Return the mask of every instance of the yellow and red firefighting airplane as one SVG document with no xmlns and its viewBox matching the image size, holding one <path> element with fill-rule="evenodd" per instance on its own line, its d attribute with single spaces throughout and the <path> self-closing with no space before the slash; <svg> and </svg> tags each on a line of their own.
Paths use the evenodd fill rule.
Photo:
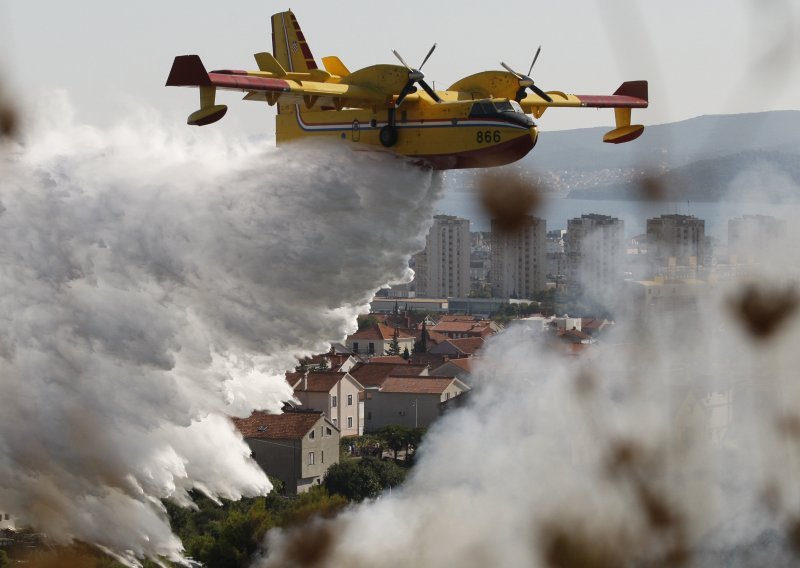
<svg viewBox="0 0 800 568">
<path fill-rule="evenodd" d="M 525 156 L 536 144 L 538 131 L 531 115 L 537 119 L 550 107 L 580 107 L 611 108 L 615 110 L 616 127 L 604 135 L 603 142 L 622 143 L 639 138 L 645 126 L 631 124 L 631 109 L 648 107 L 648 86 L 646 81 L 624 82 L 613 95 L 573 95 L 558 91 L 543 92 L 528 75 L 518 73 L 502 62 L 505 71 L 484 71 L 461 79 L 444 91 L 435 91 L 425 81 L 421 69 L 434 50 L 434 45 L 418 68 L 411 68 L 397 52 L 393 52 L 402 65 L 378 64 L 352 72 L 335 56 L 322 58 L 324 70 L 318 68 L 294 14 L 289 11 L 272 15 L 273 53 L 254 54 L 259 71 L 229 70 L 207 71 L 197 54 L 175 57 L 166 86 L 199 87 L 201 108 L 188 117 L 188 124 L 202 126 L 221 120 L 228 108 L 215 103 L 217 89 L 245 91 L 245 100 L 277 104 L 276 136 L 278 144 L 309 138 L 323 137 L 375 149 L 387 149 L 427 164 L 436 169 L 479 168 L 508 164 Z M 531 71 L 539 53 L 540 47 L 531 65 Z"/>
</svg>

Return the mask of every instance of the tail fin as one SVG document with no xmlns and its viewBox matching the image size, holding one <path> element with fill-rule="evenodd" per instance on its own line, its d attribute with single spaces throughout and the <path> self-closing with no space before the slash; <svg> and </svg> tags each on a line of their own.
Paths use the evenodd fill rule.
<svg viewBox="0 0 800 568">
<path fill-rule="evenodd" d="M 273 55 L 283 68 L 290 72 L 306 73 L 318 68 L 295 16 L 290 10 L 272 16 L 272 23 Z"/>
<path fill-rule="evenodd" d="M 625 82 L 615 91 L 614 95 L 617 95 L 633 97 L 648 101 L 648 81 L 629 81 Z"/>
</svg>

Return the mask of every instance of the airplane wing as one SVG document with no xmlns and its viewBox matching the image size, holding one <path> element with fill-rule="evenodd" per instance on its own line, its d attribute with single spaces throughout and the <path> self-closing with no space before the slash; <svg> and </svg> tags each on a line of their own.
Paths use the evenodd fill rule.
<svg viewBox="0 0 800 568">
<path fill-rule="evenodd" d="M 548 91 L 547 95 L 553 100 L 549 101 L 534 93 L 529 94 L 519 102 L 525 112 L 532 114 L 538 118 L 548 107 L 578 107 L 601 108 L 647 108 L 649 104 L 648 95 L 648 81 L 630 81 L 624 83 L 611 95 L 578 95 L 568 94 L 558 91 Z"/>
<path fill-rule="evenodd" d="M 644 125 L 631 125 L 631 110 L 635 108 L 647 108 L 649 104 L 647 81 L 630 81 L 624 83 L 611 95 L 580 95 L 568 94 L 558 91 L 550 91 L 546 93 L 552 100 L 548 101 L 534 93 L 529 94 L 519 102 L 525 112 L 531 114 L 538 119 L 549 107 L 598 108 L 613 108 L 615 112 L 616 128 L 605 134 L 603 141 L 616 144 L 627 142 L 639 137 L 644 129 Z"/>
<path fill-rule="evenodd" d="M 201 89 L 201 110 L 215 108 L 214 120 L 206 121 L 210 116 L 195 116 L 197 112 L 190 116 L 190 124 L 207 124 L 221 118 L 224 113 L 225 105 L 214 105 L 214 94 L 217 89 L 240 91 L 246 92 L 245 100 L 261 100 L 273 104 L 302 104 L 309 108 L 315 106 L 336 108 L 369 106 L 385 102 L 394 94 L 378 88 L 379 84 L 356 84 L 352 79 L 355 73 L 339 82 L 324 82 L 331 75 L 318 69 L 316 75 L 323 81 L 294 80 L 287 77 L 274 77 L 270 72 L 251 72 L 240 70 L 219 70 L 207 72 L 199 56 L 195 55 L 176 56 L 165 86 L 195 87 Z"/>
<path fill-rule="evenodd" d="M 457 99 L 480 98 L 504 98 L 518 100 L 524 112 L 538 118 L 550 107 L 579 108 L 615 108 L 616 128 L 604 135 L 604 142 L 619 143 L 630 141 L 640 136 L 644 128 L 640 125 L 631 125 L 631 108 L 645 108 L 649 105 L 647 81 L 631 81 L 623 83 L 613 95 L 579 95 L 569 94 L 559 91 L 547 91 L 548 100 L 536 93 L 527 94 L 524 98 L 518 99 L 523 88 L 522 79 L 531 80 L 507 71 L 484 71 L 464 78 L 453 84 L 447 91 L 458 92 Z"/>
</svg>

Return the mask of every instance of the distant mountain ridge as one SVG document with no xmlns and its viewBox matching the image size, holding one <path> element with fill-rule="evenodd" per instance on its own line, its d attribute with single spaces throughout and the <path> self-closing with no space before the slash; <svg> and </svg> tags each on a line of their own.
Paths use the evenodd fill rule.
<svg viewBox="0 0 800 568">
<path fill-rule="evenodd" d="M 747 183 L 777 200 L 800 200 L 800 111 L 772 111 L 759 113 L 703 116 L 674 123 L 648 126 L 641 138 L 629 144 L 608 145 L 601 142 L 605 128 L 598 128 L 542 133 L 538 146 L 517 165 L 555 192 L 574 198 L 635 200 L 648 198 L 653 192 L 642 192 L 642 182 L 646 180 L 647 188 L 657 188 L 661 199 L 703 201 L 734 200 L 748 198 Z"/>
<path fill-rule="evenodd" d="M 767 200 L 774 202 L 795 201 L 800 200 L 800 155 L 766 150 L 752 150 L 710 159 L 697 161 L 667 171 L 661 174 L 647 176 L 645 180 L 640 179 L 626 182 L 571 190 L 568 197 L 582 199 L 606 199 L 630 201 L 646 200 L 657 193 L 665 201 L 686 201 L 703 202 Z"/>
</svg>

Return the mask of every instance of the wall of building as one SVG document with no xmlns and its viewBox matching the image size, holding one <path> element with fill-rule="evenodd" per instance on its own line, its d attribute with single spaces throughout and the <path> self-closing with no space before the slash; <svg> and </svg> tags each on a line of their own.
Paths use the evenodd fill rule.
<svg viewBox="0 0 800 568">
<path fill-rule="evenodd" d="M 679 266 L 700 265 L 705 263 L 705 221 L 692 216 L 684 215 L 663 215 L 657 218 L 647 219 L 648 258 L 654 267 L 664 267 L 672 263 Z"/>
<path fill-rule="evenodd" d="M 436 215 L 432 226 L 426 238 L 426 246 L 424 252 L 415 256 L 417 277 L 416 282 L 416 295 L 436 298 L 465 297 L 470 293 L 470 253 L 471 237 L 469 229 L 470 220 L 446 215 Z"/>
<path fill-rule="evenodd" d="M 440 416 L 439 403 L 459 395 L 462 391 L 455 385 L 450 385 L 442 394 L 386 393 L 372 391 L 373 396 L 367 399 L 365 407 L 367 417 L 365 429 L 369 431 L 374 431 L 386 425 L 399 425 L 410 428 L 419 427 L 428 427 Z"/>
<path fill-rule="evenodd" d="M 519 230 L 512 233 L 501 231 L 496 223 L 492 221 L 492 262 L 491 283 L 493 296 L 503 298 L 532 298 L 535 293 L 545 289 L 547 269 L 546 238 L 546 220 L 528 216 L 526 222 Z"/>
<path fill-rule="evenodd" d="M 0 530 L 15 530 L 15 524 L 13 519 L 10 513 L 0 510 Z"/>
<path fill-rule="evenodd" d="M 322 480 L 328 467 L 339 461 L 339 431 L 322 419 L 314 425 L 314 436 L 312 440 L 307 433 L 302 440 L 280 439 L 264 439 L 246 438 L 245 440 L 253 453 L 254 459 L 265 473 L 284 482 L 287 494 L 294 494 L 305 491 Z M 314 464 L 309 463 L 309 453 L 314 453 Z"/>
<path fill-rule="evenodd" d="M 588 291 L 598 291 L 609 290 L 618 285 L 623 279 L 624 231 L 624 221 L 606 215 L 588 214 L 568 221 L 567 233 L 565 237 L 565 250 L 568 266 L 568 286 L 572 289 L 582 289 Z"/>
</svg>

